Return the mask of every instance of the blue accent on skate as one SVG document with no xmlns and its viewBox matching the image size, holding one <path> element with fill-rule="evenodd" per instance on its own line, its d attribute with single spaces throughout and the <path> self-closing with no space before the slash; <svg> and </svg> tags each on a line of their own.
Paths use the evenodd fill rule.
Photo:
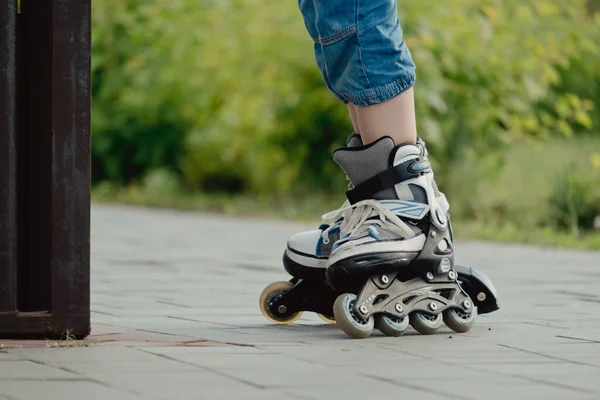
<svg viewBox="0 0 600 400">
<path fill-rule="evenodd" d="M 431 168 L 430 162 L 426 160 L 416 162 L 408 167 L 408 170 L 412 172 L 421 172 Z"/>
<path fill-rule="evenodd" d="M 316 247 L 316 251 L 315 254 L 319 257 L 323 256 L 321 250 L 323 243 L 323 238 L 324 237 L 320 236 L 317 243 Z M 340 226 L 338 225 L 329 230 L 329 235 L 334 234 L 340 231 Z"/>
<path fill-rule="evenodd" d="M 385 201 L 380 201 L 381 204 L 397 204 L 414 203 L 418 203 L 414 200 L 383 200 Z"/>
<path fill-rule="evenodd" d="M 384 204 L 394 205 L 398 205 L 400 207 L 392 208 L 389 210 L 395 212 L 398 214 L 409 217 L 422 218 L 428 210 L 428 205 L 424 204 L 413 201 L 405 200 L 401 200 L 399 201 L 391 201 L 381 202 Z"/>
<path fill-rule="evenodd" d="M 379 235 L 376 233 L 376 229 L 375 225 L 371 225 L 371 226 L 368 231 L 370 236 L 376 240 L 379 241 L 380 239 Z"/>
<path fill-rule="evenodd" d="M 348 237 L 349 239 L 350 234 L 348 233 L 343 237 L 338 240 L 333 246 L 332 248 L 332 252 L 342 245 L 343 243 L 347 242 Z"/>
</svg>

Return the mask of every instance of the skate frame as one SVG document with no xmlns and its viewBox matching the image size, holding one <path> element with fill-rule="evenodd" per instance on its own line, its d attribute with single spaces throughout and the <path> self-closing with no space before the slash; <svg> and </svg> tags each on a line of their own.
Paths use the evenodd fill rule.
<svg viewBox="0 0 600 400">
<path fill-rule="evenodd" d="M 467 313 L 473 312 L 474 304 L 456 281 L 440 282 L 428 282 L 419 276 L 404 282 L 396 278 L 396 274 L 384 274 L 371 277 L 360 292 L 355 304 L 356 314 L 365 320 L 374 314 L 383 313 L 401 319 L 416 311 L 436 315 L 450 308 L 458 308 Z M 443 297 L 442 293 L 448 295 Z"/>
</svg>

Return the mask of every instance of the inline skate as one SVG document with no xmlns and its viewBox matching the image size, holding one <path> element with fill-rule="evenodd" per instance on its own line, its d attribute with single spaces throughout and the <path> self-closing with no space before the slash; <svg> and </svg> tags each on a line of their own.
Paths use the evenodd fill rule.
<svg viewBox="0 0 600 400">
<path fill-rule="evenodd" d="M 339 240 L 341 227 L 344 220 L 344 209 L 349 209 L 350 203 L 348 199 L 341 208 L 323 216 L 323 224 L 317 229 L 296 234 L 289 240 L 283 256 L 283 264 L 286 270 L 293 278 L 288 281 L 274 282 L 265 288 L 260 297 L 260 308 L 264 315 L 273 322 L 280 324 L 289 324 L 299 319 L 303 311 L 315 312 L 327 322 L 335 322 L 333 307 L 336 299 L 342 295 L 344 291 L 332 289 L 327 282 L 326 272 L 327 262 L 334 243 Z M 490 313 L 499 309 L 496 289 L 490 280 L 481 272 L 467 266 L 454 266 L 454 273 L 459 284 L 472 300 L 479 314 Z M 418 137 L 417 146 L 420 152 L 420 161 L 427 161 L 427 152 L 424 142 Z M 348 141 L 348 147 L 353 148 L 362 146 L 358 136 L 353 134 Z M 384 331 L 387 326 L 378 324 Z"/>
<path fill-rule="evenodd" d="M 344 293 L 338 296 L 333 307 L 335 321 L 345 333 L 354 338 L 367 338 L 375 327 L 387 336 L 401 336 L 410 325 L 421 334 L 433 334 L 444 324 L 456 332 L 467 332 L 474 324 L 477 311 L 474 301 L 460 284 L 454 263 L 453 236 L 449 218 L 449 205 L 444 194 L 438 190 L 430 164 L 420 145 L 395 144 L 392 138 L 384 137 L 368 145 L 350 149 L 339 149 L 334 152 L 334 159 L 344 170 L 354 186 L 347 194 L 349 205 L 340 210 L 344 215 L 340 225 L 340 239 L 335 242 L 327 261 L 326 279 L 333 290 Z"/>
</svg>

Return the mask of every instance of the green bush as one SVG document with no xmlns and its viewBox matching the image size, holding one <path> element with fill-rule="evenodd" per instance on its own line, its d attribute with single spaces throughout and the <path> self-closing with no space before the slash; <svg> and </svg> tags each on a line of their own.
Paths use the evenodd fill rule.
<svg viewBox="0 0 600 400">
<path fill-rule="evenodd" d="M 567 169 L 559 176 L 550 199 L 551 210 L 550 217 L 551 224 L 558 228 L 566 228 L 571 231 L 574 235 L 578 235 L 583 231 L 589 231 L 593 230 L 596 219 L 600 214 L 600 169 L 594 169 L 588 168 L 584 170 L 578 170 L 575 166 Z"/>
<path fill-rule="evenodd" d="M 595 217 L 600 214 L 600 137 L 580 137 L 575 139 L 555 139 L 525 144 L 509 145 L 504 155 L 504 167 L 498 172 L 488 172 L 493 168 L 483 168 L 486 164 L 479 161 L 473 156 L 466 157 L 457 166 L 448 180 L 446 186 L 453 217 L 461 221 L 478 221 L 480 225 L 485 225 L 495 228 L 508 226 L 522 232 L 544 229 L 577 233 L 592 230 Z"/>
<path fill-rule="evenodd" d="M 417 101 L 421 130 L 429 140 L 432 152 L 442 164 L 449 166 L 468 152 L 484 155 L 505 145 L 533 138 L 544 138 L 554 135 L 568 135 L 592 128 L 589 112 L 593 109 L 593 100 L 600 100 L 600 92 L 581 92 L 585 99 L 570 93 L 570 87 L 561 80 L 560 71 L 570 71 L 574 65 L 581 65 L 585 57 L 594 54 L 595 60 L 587 69 L 573 72 L 582 75 L 581 79 L 591 78 L 597 75 L 600 29 L 598 22 L 589 16 L 582 1 L 573 0 L 560 3 L 550 0 L 530 2 L 515 0 L 476 1 L 468 0 L 454 0 L 443 4 L 427 2 L 400 2 L 400 14 L 406 27 L 407 40 L 417 62 L 417 72 L 420 79 L 417 92 Z"/>
<path fill-rule="evenodd" d="M 108 180 L 125 184 L 140 180 L 157 170 L 174 177 L 187 189 L 249 193 L 272 196 L 308 187 L 341 192 L 346 182 L 331 158 L 331 151 L 342 144 L 352 128 L 344 108 L 326 89 L 315 65 L 312 47 L 295 2 L 268 2 L 254 0 L 98 0 L 93 1 L 93 176 L 95 183 Z M 442 2 L 403 0 L 399 5 L 405 36 L 417 64 L 418 83 L 416 89 L 419 130 L 427 140 L 443 187 L 460 158 L 488 156 L 508 144 L 526 139 L 571 134 L 592 128 L 597 119 L 591 115 L 598 100 L 598 65 L 600 61 L 600 30 L 597 18 L 590 16 L 583 0 L 526 2 L 519 0 L 449 0 Z M 490 170 L 498 169 L 498 164 L 490 164 Z"/>
</svg>

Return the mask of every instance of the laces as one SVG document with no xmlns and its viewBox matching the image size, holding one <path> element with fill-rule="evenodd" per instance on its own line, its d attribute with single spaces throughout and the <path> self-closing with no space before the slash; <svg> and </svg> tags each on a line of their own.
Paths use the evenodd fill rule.
<svg viewBox="0 0 600 400">
<path fill-rule="evenodd" d="M 368 234 L 370 229 L 373 229 L 373 225 L 379 226 L 405 239 L 409 239 L 415 236 L 413 230 L 399 217 L 383 205 L 378 200 L 364 200 L 353 205 L 346 206 L 339 210 L 344 213 L 344 218 L 341 224 L 340 237 L 349 240 L 362 237 Z"/>
<path fill-rule="evenodd" d="M 343 211 L 350 203 L 346 200 L 340 209 L 335 210 L 325 214 L 322 216 L 322 220 L 323 224 L 329 225 L 329 227 L 323 230 L 321 234 L 322 239 L 324 244 L 328 244 L 330 240 L 329 236 L 330 230 L 331 230 L 339 225 L 339 221 L 342 216 L 343 218 Z"/>
<path fill-rule="evenodd" d="M 345 179 L 349 182 L 348 185 L 348 189 L 351 190 L 355 187 L 354 186 L 351 181 L 349 177 L 347 176 L 349 175 L 345 175 Z"/>
<path fill-rule="evenodd" d="M 340 209 L 332 211 L 323 215 L 322 220 L 323 224 L 329 225 L 328 229 L 324 229 L 321 235 L 324 244 L 328 244 L 330 240 L 329 237 L 329 231 L 338 225 L 338 220 L 342 217 L 344 212 L 350 205 L 347 199 Z M 351 181 L 347 174 L 345 178 L 348 182 L 348 189 L 350 190 L 354 188 L 354 186 Z"/>
</svg>

